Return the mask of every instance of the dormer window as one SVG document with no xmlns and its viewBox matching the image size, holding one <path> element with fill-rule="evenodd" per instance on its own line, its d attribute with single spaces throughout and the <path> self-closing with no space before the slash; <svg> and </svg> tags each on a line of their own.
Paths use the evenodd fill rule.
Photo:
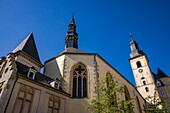
<svg viewBox="0 0 170 113">
<path fill-rule="evenodd" d="M 27 77 L 33 79 L 35 78 L 36 70 L 35 70 L 31 68 L 30 69 L 28 73 Z"/>
<path fill-rule="evenodd" d="M 163 85 L 161 83 L 158 79 L 157 84 L 158 88 L 159 87 Z"/>
<path fill-rule="evenodd" d="M 59 89 L 59 83 L 55 82 L 55 83 L 54 87 L 58 89 Z"/>
<path fill-rule="evenodd" d="M 60 85 L 60 81 L 56 80 L 55 80 L 51 82 L 50 85 L 55 88 L 58 89 L 59 89 Z"/>
</svg>

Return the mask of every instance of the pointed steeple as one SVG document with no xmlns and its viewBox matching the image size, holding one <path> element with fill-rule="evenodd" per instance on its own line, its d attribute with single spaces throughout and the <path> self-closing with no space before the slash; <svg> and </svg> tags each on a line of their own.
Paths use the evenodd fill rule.
<svg viewBox="0 0 170 113">
<path fill-rule="evenodd" d="M 39 62 L 40 62 L 40 60 L 36 46 L 34 39 L 33 33 L 29 34 L 14 50 L 13 49 L 13 53 L 14 53 L 18 51 L 21 51 L 25 53 L 35 60 Z"/>
<path fill-rule="evenodd" d="M 76 32 L 76 25 L 74 19 L 74 13 L 72 16 L 72 19 L 68 27 L 68 29 L 65 41 L 65 48 L 73 47 L 74 48 L 78 49 L 78 34 Z"/>
<path fill-rule="evenodd" d="M 143 51 L 139 49 L 138 43 L 136 41 L 132 39 L 132 35 L 130 35 L 131 39 L 130 45 L 131 51 L 130 56 L 131 58 L 144 54 L 144 52 Z"/>
</svg>

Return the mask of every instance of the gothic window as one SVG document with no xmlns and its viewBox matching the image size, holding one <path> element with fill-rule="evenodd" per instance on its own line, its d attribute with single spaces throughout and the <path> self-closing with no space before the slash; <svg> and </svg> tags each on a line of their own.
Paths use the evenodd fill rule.
<svg viewBox="0 0 170 113">
<path fill-rule="evenodd" d="M 72 84 L 73 84 L 72 87 L 72 97 L 76 98 L 80 98 L 87 97 L 87 72 L 86 68 L 83 64 L 79 63 L 79 64 L 74 67 L 76 68 L 73 68 L 73 70 L 72 77 L 73 75 Z"/>
<path fill-rule="evenodd" d="M 131 99 L 129 91 L 126 85 L 124 88 L 125 96 L 125 100 L 130 100 Z M 127 106 L 130 111 L 133 111 L 133 109 L 129 103 L 128 106 Z"/>
<path fill-rule="evenodd" d="M 147 87 L 145 87 L 146 92 L 149 92 L 149 88 Z"/>
<path fill-rule="evenodd" d="M 29 113 L 31 109 L 31 106 L 33 98 L 34 93 L 33 89 L 27 86 L 23 85 L 21 85 L 19 89 L 18 95 L 16 101 L 15 100 L 15 105 L 13 109 L 13 113 Z"/>
<path fill-rule="evenodd" d="M 126 86 L 125 87 L 125 100 L 130 100 L 131 99 L 130 96 L 129 92 Z"/>
<path fill-rule="evenodd" d="M 60 107 L 60 101 L 59 97 L 54 96 L 50 96 L 49 99 L 48 108 L 48 112 L 46 113 L 59 113 Z"/>
<path fill-rule="evenodd" d="M 112 92 L 111 89 L 115 87 L 117 83 L 114 81 L 114 78 L 110 72 L 107 72 L 106 75 L 106 86 L 108 90 L 108 92 L 107 90 L 108 95 L 112 95 L 110 97 L 111 101 L 109 102 L 110 106 L 115 106 L 116 108 L 118 104 L 117 103 L 117 98 L 118 100 L 116 93 L 117 92 Z"/>
<path fill-rule="evenodd" d="M 137 64 L 137 68 L 142 67 L 141 63 L 142 62 L 138 61 L 135 63 Z"/>
<path fill-rule="evenodd" d="M 138 98 L 137 96 L 136 98 L 137 108 L 139 113 L 142 113 L 142 111 L 139 99 Z"/>
</svg>

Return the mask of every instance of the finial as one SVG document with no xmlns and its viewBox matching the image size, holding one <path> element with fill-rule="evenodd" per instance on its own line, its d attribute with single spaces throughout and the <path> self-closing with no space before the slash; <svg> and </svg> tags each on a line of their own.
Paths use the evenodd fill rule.
<svg viewBox="0 0 170 113">
<path fill-rule="evenodd" d="M 74 13 L 72 13 L 72 18 L 74 18 Z"/>
<path fill-rule="evenodd" d="M 132 33 L 129 33 L 129 36 L 132 42 L 133 38 Z"/>
</svg>

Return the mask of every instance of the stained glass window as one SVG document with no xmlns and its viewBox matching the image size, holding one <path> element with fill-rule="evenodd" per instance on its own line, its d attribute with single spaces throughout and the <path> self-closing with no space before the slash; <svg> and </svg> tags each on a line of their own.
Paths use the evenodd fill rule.
<svg viewBox="0 0 170 113">
<path fill-rule="evenodd" d="M 82 92 L 81 94 L 82 90 L 82 77 L 80 75 L 78 78 L 78 97 L 81 98 L 82 96 Z"/>
<path fill-rule="evenodd" d="M 73 77 L 72 83 L 73 81 L 72 92 L 72 97 L 76 98 L 80 98 L 87 97 L 87 72 L 86 68 L 83 64 L 79 63 L 79 64 L 75 66 L 77 67 L 74 67 L 72 75 Z"/>
<path fill-rule="evenodd" d="M 87 80 L 84 76 L 83 81 L 83 96 L 86 97 L 87 97 Z"/>
<path fill-rule="evenodd" d="M 75 76 L 73 79 L 73 92 L 72 96 L 75 97 L 76 97 L 76 93 L 77 85 L 77 78 Z"/>
</svg>

